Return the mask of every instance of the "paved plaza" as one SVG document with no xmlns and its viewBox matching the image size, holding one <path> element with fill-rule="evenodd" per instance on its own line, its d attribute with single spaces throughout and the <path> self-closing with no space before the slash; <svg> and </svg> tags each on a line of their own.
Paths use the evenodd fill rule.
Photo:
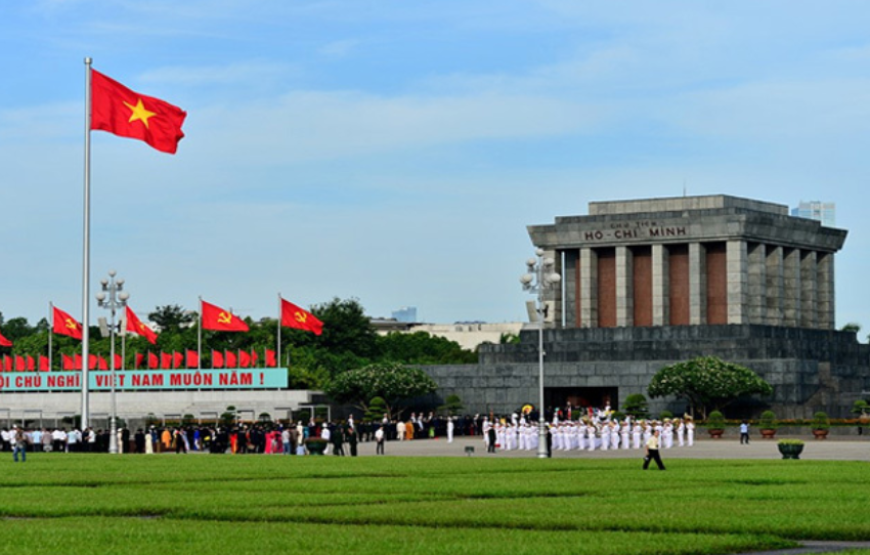
<svg viewBox="0 0 870 555">
<path fill-rule="evenodd" d="M 661 450 L 662 459 L 781 459 L 777 446 L 777 440 L 763 440 L 756 435 L 748 445 L 740 445 L 738 435 L 717 440 L 701 438 L 691 447 L 676 447 Z M 498 450 L 495 454 L 487 453 L 482 437 L 472 437 L 458 437 L 450 444 L 445 438 L 402 441 L 391 441 L 386 443 L 385 452 L 387 456 L 469 456 L 465 447 L 474 447 L 472 456 L 498 458 L 536 458 L 536 451 Z M 870 462 L 870 436 L 856 436 L 819 440 L 806 436 L 784 436 L 776 439 L 800 439 L 806 442 L 800 458 L 806 460 L 850 460 Z M 553 451 L 553 458 L 603 459 L 612 458 L 642 458 L 642 450 L 627 449 L 601 451 Z M 359 452 L 361 456 L 375 455 L 374 441 L 359 444 Z"/>
</svg>

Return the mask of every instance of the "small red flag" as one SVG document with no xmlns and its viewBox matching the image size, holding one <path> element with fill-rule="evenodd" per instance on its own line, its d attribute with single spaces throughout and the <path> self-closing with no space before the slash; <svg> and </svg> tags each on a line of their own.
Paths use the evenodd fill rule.
<svg viewBox="0 0 870 555">
<path fill-rule="evenodd" d="M 121 355 L 115 353 L 114 358 L 114 368 L 117 369 L 123 369 L 124 365 L 124 361 L 122 359 Z"/>
<path fill-rule="evenodd" d="M 160 365 L 161 369 L 172 369 L 172 364 L 173 358 L 171 353 L 165 353 L 161 352 L 160 358 L 162 363 Z"/>
<path fill-rule="evenodd" d="M 173 369 L 178 369 L 182 367 L 184 363 L 184 355 L 179 352 L 174 352 L 172 356 L 173 364 Z"/>
<path fill-rule="evenodd" d="M 252 366 L 256 367 L 259 361 L 259 356 L 256 350 L 252 349 L 250 355 L 251 353 L 251 362 Z"/>
<path fill-rule="evenodd" d="M 236 354 L 230 351 L 227 351 L 225 356 L 226 360 L 226 368 L 238 368 L 238 363 Z"/>
<path fill-rule="evenodd" d="M 3 371 L 7 372 L 12 371 L 13 367 L 13 362 L 12 358 L 7 355 L 4 355 L 3 360 Z"/>
<path fill-rule="evenodd" d="M 39 371 L 49 371 L 51 370 L 49 364 L 49 358 L 45 356 L 41 355 L 40 355 L 38 359 L 39 367 Z"/>
<path fill-rule="evenodd" d="M 212 356 L 211 354 L 212 364 L 212 368 L 223 368 L 225 363 L 223 354 L 218 351 L 212 350 Z"/>
<path fill-rule="evenodd" d="M 140 353 L 136 352 L 134 359 L 134 367 L 135 369 L 139 369 L 144 360 L 144 355 Z"/>
<path fill-rule="evenodd" d="M 198 351 L 188 350 L 186 352 L 186 368 L 197 368 L 199 365 L 199 360 Z"/>
<path fill-rule="evenodd" d="M 5 347 L 11 347 L 13 346 L 13 342 L 9 340 L 0 333 L 0 346 Z"/>
<path fill-rule="evenodd" d="M 26 363 L 27 371 L 35 371 L 35 361 L 32 356 L 28 355 L 26 357 Z"/>
<path fill-rule="evenodd" d="M 141 140 L 160 151 L 172 154 L 176 154 L 178 142 L 184 137 L 182 126 L 187 114 L 179 108 L 160 99 L 136 93 L 118 82 L 94 70 L 91 70 L 91 85 L 92 89 L 90 129 L 107 131 L 119 136 Z"/>
<path fill-rule="evenodd" d="M 83 368 L 83 360 L 82 355 L 78 354 L 74 354 L 74 362 L 75 370 L 82 370 Z"/>
<path fill-rule="evenodd" d="M 126 330 L 146 338 L 151 344 L 156 344 L 157 338 L 157 334 L 147 326 L 144 325 L 128 305 L 126 308 L 126 317 L 127 321 Z"/>
<path fill-rule="evenodd" d="M 240 367 L 245 368 L 250 367 L 251 361 L 250 355 L 247 351 L 241 350 L 243 351 L 239 351 L 239 363 Z"/>
<path fill-rule="evenodd" d="M 57 334 L 69 336 L 80 340 L 82 339 L 83 331 L 82 325 L 73 318 L 67 313 L 53 306 L 53 332 Z"/>
<path fill-rule="evenodd" d="M 109 369 L 108 362 L 106 358 L 102 356 L 98 356 L 98 369 L 101 370 L 107 370 Z"/>
<path fill-rule="evenodd" d="M 202 301 L 202 323 L 203 329 L 222 331 L 234 331 L 245 332 L 249 331 L 248 325 L 243 321 L 232 313 L 212 304 Z"/>
<path fill-rule="evenodd" d="M 323 323 L 309 312 L 281 298 L 281 325 L 287 327 L 313 332 L 316 335 L 322 335 Z"/>
<path fill-rule="evenodd" d="M 15 370 L 18 371 L 24 371 L 25 369 L 25 358 L 19 355 L 15 355 Z"/>
<path fill-rule="evenodd" d="M 268 349 L 265 351 L 266 359 L 266 367 L 277 367 L 276 353 L 275 351 L 269 350 Z"/>
<path fill-rule="evenodd" d="M 94 370 L 97 368 L 98 362 L 97 356 L 93 354 L 89 354 L 88 357 L 88 369 L 90 370 Z"/>
<path fill-rule="evenodd" d="M 159 361 L 157 356 L 153 353 L 148 352 L 148 368 L 151 369 L 158 369 L 159 367 Z"/>
<path fill-rule="evenodd" d="M 65 354 L 62 354 L 62 369 L 66 371 L 73 370 L 75 369 L 75 365 L 73 357 L 71 357 Z"/>
</svg>

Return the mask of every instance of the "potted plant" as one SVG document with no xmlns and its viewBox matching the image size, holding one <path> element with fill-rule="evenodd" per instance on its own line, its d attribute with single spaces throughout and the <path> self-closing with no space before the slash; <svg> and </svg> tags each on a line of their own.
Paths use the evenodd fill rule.
<svg viewBox="0 0 870 555">
<path fill-rule="evenodd" d="M 773 439 L 775 436 L 778 426 L 774 412 L 770 410 L 766 410 L 761 415 L 759 422 L 759 427 L 762 438 Z"/>
<path fill-rule="evenodd" d="M 829 432 L 830 422 L 828 415 L 824 411 L 819 411 L 814 414 L 812 422 L 812 432 L 816 439 L 826 439 Z"/>
<path fill-rule="evenodd" d="M 319 437 L 311 437 L 305 440 L 305 444 L 306 448 L 311 455 L 323 455 L 325 450 L 327 446 L 327 440 Z"/>
<path fill-rule="evenodd" d="M 788 439 L 778 441 L 778 447 L 783 459 L 792 459 L 797 460 L 804 447 L 804 443 L 802 440 Z"/>
<path fill-rule="evenodd" d="M 716 439 L 721 438 L 725 430 L 725 418 L 722 412 L 717 410 L 710 413 L 705 423 L 708 432 L 711 438 Z"/>
</svg>

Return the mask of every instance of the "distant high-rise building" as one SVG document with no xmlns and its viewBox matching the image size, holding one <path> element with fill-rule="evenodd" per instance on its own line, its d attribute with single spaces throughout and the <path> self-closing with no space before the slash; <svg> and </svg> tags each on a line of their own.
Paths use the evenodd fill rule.
<svg viewBox="0 0 870 555">
<path fill-rule="evenodd" d="M 797 207 L 792 209 L 791 214 L 792 216 L 816 220 L 821 222 L 826 227 L 835 227 L 835 203 L 830 202 L 812 201 L 801 201 Z"/>
<path fill-rule="evenodd" d="M 417 323 L 417 311 L 416 307 L 403 307 L 398 310 L 392 312 L 392 317 L 399 322 L 410 323 Z"/>
</svg>

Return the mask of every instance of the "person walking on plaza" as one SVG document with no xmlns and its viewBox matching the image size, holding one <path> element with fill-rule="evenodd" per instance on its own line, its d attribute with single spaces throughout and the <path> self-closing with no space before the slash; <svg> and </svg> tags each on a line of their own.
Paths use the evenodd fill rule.
<svg viewBox="0 0 870 555">
<path fill-rule="evenodd" d="M 655 460 L 659 470 L 666 470 L 660 456 L 659 450 L 660 448 L 660 431 L 656 429 L 646 443 L 646 455 L 644 459 L 643 470 L 648 469 L 651 460 Z"/>
<path fill-rule="evenodd" d="M 743 420 L 740 426 L 740 445 L 744 444 L 749 445 L 749 424 L 747 420 Z"/>
<path fill-rule="evenodd" d="M 385 435 L 383 426 L 380 426 L 375 433 L 376 447 L 376 454 L 380 455 L 384 455 L 384 447 Z"/>
<path fill-rule="evenodd" d="M 17 463 L 19 459 L 19 452 L 21 455 L 21 461 L 22 463 L 26 462 L 26 447 L 27 439 L 22 429 L 15 425 L 10 436 L 10 441 L 13 452 L 13 460 Z"/>
</svg>

